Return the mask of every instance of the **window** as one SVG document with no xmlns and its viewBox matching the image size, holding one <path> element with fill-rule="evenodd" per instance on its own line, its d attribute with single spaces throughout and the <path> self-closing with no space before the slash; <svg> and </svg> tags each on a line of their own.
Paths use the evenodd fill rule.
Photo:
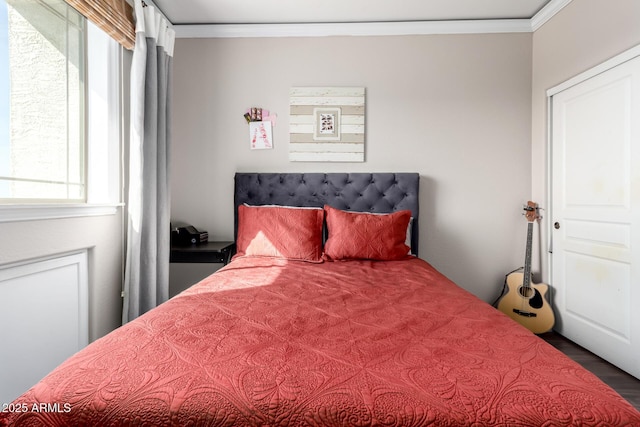
<svg viewBox="0 0 640 427">
<path fill-rule="evenodd" d="M 86 160 L 87 156 L 85 120 L 86 102 L 86 19 L 62 0 L 0 0 L 0 201 L 7 203 L 85 202 L 87 197 L 87 181 Z"/>
<path fill-rule="evenodd" d="M 121 146 L 125 139 L 122 101 L 124 94 L 128 93 L 128 80 L 122 66 L 130 60 L 131 54 L 100 28 L 78 15 L 62 1 L 48 0 L 0 0 L 0 223 L 5 222 L 115 214 L 122 204 L 121 169 Z M 72 54 L 60 60 L 66 64 L 64 85 L 65 95 L 61 102 L 37 112 L 37 120 L 31 116 L 16 116 L 15 111 L 20 108 L 19 97 L 11 95 L 17 89 L 12 79 L 9 36 L 13 23 L 12 13 L 19 12 L 22 20 L 26 20 L 31 27 L 39 30 L 31 38 L 46 46 L 52 44 L 46 37 L 43 21 L 53 20 L 59 24 L 64 12 L 65 20 L 72 16 L 74 21 L 60 25 L 55 29 L 77 35 L 75 47 L 83 46 L 82 50 L 78 49 L 76 58 L 82 55 L 83 59 L 71 60 Z M 26 88 L 32 90 L 42 85 L 41 79 L 53 70 L 43 65 L 42 45 L 15 52 L 25 57 L 34 78 Z M 41 130 L 43 126 L 49 127 L 62 116 L 64 120 L 59 126 L 64 126 L 65 143 L 52 147 L 57 140 Z M 24 132 L 32 138 L 27 142 L 15 141 L 11 136 L 19 124 Z M 64 46 L 72 47 L 71 37 L 64 35 Z M 51 54 L 60 56 L 59 43 Z M 32 95 L 26 96 L 22 91 L 24 102 L 30 102 Z M 25 170 L 31 174 L 26 177 L 15 172 Z M 33 10 L 44 10 L 43 15 L 34 15 Z M 49 92 L 44 98 L 43 103 L 51 101 Z M 48 158 L 57 155 L 54 165 Z M 50 178 L 55 172 L 62 178 Z M 34 24 L 26 19 L 27 15 L 33 18 Z M 83 37 L 77 34 L 82 29 Z M 14 110 L 12 103 L 18 103 Z"/>
</svg>

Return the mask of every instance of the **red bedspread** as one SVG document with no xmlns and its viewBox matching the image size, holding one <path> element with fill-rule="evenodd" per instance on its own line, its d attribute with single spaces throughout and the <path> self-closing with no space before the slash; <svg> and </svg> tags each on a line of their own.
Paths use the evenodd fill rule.
<svg viewBox="0 0 640 427">
<path fill-rule="evenodd" d="M 490 306 L 453 284 L 421 259 L 387 262 L 356 261 L 315 264 L 269 259 L 242 258 L 163 305 L 97 341 L 73 356 L 11 405 L 28 411 L 0 414 L 1 425 L 71 425 L 352 426 L 565 426 L 640 426 L 640 413 L 602 382 L 561 353 Z"/>
</svg>

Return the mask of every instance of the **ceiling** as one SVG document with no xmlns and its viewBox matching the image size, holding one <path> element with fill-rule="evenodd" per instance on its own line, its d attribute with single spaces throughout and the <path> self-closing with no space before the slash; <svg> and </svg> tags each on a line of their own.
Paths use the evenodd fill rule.
<svg viewBox="0 0 640 427">
<path fill-rule="evenodd" d="M 554 0 L 179 0 L 154 0 L 152 1 L 174 25 L 189 24 L 247 24 L 316 23 L 437 21 L 516 19 L 530 19 L 546 5 Z"/>
</svg>

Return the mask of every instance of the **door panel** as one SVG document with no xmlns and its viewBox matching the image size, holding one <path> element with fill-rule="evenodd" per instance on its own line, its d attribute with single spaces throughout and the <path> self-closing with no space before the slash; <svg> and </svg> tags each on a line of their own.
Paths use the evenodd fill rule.
<svg viewBox="0 0 640 427">
<path fill-rule="evenodd" d="M 629 194 L 629 141 L 626 133 L 629 127 L 629 114 L 628 109 L 630 93 L 629 88 L 630 82 L 628 77 L 620 80 L 608 83 L 601 87 L 589 87 L 586 93 L 577 93 L 573 96 L 569 96 L 562 107 L 565 137 L 564 142 L 565 158 L 564 190 L 565 198 L 564 205 L 568 208 L 594 207 L 598 206 L 606 209 L 621 208 L 628 208 Z"/>
<path fill-rule="evenodd" d="M 640 311 L 632 307 L 640 307 L 640 250 L 631 243 L 640 241 L 640 101 L 640 56 L 554 95 L 552 101 L 551 197 L 553 222 L 559 224 L 552 232 L 551 285 L 555 288 L 556 329 L 570 339 L 640 378 Z"/>
<path fill-rule="evenodd" d="M 603 333 L 607 333 L 626 342 L 629 340 L 631 314 L 629 305 L 630 293 L 630 285 L 629 281 L 630 273 L 628 263 L 618 262 L 596 256 L 566 251 L 565 256 L 566 272 L 565 281 L 566 285 L 565 298 L 565 316 L 570 317 L 572 322 L 581 323 L 585 326 L 601 329 Z"/>
</svg>

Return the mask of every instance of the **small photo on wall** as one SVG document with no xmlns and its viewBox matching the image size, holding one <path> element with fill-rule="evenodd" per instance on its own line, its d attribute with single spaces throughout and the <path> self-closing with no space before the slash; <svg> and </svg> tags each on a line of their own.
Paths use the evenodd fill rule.
<svg viewBox="0 0 640 427">
<path fill-rule="evenodd" d="M 339 141 L 341 138 L 340 125 L 341 127 L 341 112 L 340 108 L 314 108 L 314 115 L 315 120 L 314 127 L 314 140 L 323 141 Z"/>
</svg>

